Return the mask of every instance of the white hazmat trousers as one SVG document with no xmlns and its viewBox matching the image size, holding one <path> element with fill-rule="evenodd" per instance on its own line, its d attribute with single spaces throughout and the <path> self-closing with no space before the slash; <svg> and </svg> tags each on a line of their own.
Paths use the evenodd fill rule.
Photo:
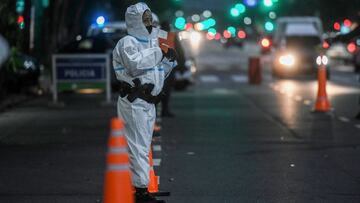
<svg viewBox="0 0 360 203">
<path fill-rule="evenodd" d="M 142 16 L 145 11 L 150 10 L 145 3 L 139 3 L 129 7 L 125 15 L 128 33 L 129 35 L 120 40 L 113 51 L 113 65 L 118 80 L 134 85 L 132 80 L 136 78 L 140 78 L 141 84 L 148 83 L 154 84 L 154 88 L 151 93 L 156 96 L 161 92 L 165 78 L 167 75 L 176 64 L 176 62 L 169 62 L 165 57 L 163 60 L 163 55 L 159 47 L 157 38 L 149 34 L 142 22 Z M 118 112 L 118 116 L 125 121 L 125 135 L 127 139 L 130 161 L 130 168 L 132 175 L 133 186 L 141 188 L 147 187 L 149 183 L 149 175 L 150 171 L 149 158 L 149 154 L 153 131 L 156 116 L 155 105 L 138 98 L 131 104 L 126 97 L 123 98 L 119 97 L 117 106 Z"/>
</svg>

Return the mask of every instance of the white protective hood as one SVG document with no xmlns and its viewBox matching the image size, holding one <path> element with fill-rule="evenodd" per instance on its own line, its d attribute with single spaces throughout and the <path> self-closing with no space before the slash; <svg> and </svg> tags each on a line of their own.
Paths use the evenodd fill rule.
<svg viewBox="0 0 360 203">
<path fill-rule="evenodd" d="M 129 6 L 126 11 L 125 18 L 128 34 L 134 37 L 139 39 L 148 40 L 151 36 L 143 23 L 142 18 L 143 14 L 146 10 L 150 10 L 151 11 L 149 7 L 144 3 L 137 3 L 137 4 Z"/>
</svg>

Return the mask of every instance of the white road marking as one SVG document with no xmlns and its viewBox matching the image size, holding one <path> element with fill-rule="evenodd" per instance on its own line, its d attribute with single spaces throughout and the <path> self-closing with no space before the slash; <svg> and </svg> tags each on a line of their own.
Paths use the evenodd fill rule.
<svg viewBox="0 0 360 203">
<path fill-rule="evenodd" d="M 305 99 L 304 104 L 308 106 L 311 105 L 311 101 L 310 100 L 306 100 Z"/>
<path fill-rule="evenodd" d="M 235 90 L 233 90 L 222 88 L 216 88 L 212 90 L 212 93 L 222 95 L 224 95 L 237 94 Z"/>
<path fill-rule="evenodd" d="M 248 81 L 248 77 L 243 75 L 232 75 L 231 77 L 234 82 L 241 83 L 247 83 Z"/>
<path fill-rule="evenodd" d="M 297 95 L 296 95 L 294 99 L 299 102 L 303 100 L 303 98 L 301 96 Z"/>
<path fill-rule="evenodd" d="M 153 151 L 160 152 L 158 151 L 162 151 L 161 145 L 153 145 L 152 147 Z"/>
<path fill-rule="evenodd" d="M 351 120 L 345 117 L 340 116 L 338 119 L 343 122 L 348 122 Z"/>
<path fill-rule="evenodd" d="M 219 82 L 219 80 L 218 76 L 214 75 L 204 75 L 200 76 L 200 81 L 204 82 L 205 83 L 215 83 Z"/>
<path fill-rule="evenodd" d="M 156 166 L 160 166 L 161 164 L 161 159 L 153 159 L 153 165 Z"/>
<path fill-rule="evenodd" d="M 359 129 L 360 129 L 360 124 L 356 124 L 355 127 Z"/>
</svg>

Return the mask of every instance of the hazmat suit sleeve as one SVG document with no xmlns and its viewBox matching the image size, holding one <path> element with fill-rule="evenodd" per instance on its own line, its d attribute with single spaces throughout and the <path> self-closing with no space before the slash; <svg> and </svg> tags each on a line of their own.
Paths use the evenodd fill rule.
<svg viewBox="0 0 360 203">
<path fill-rule="evenodd" d="M 135 77 L 139 76 L 145 73 L 147 69 L 153 68 L 161 62 L 162 57 L 162 53 L 160 48 L 158 47 L 149 48 L 140 50 L 136 45 L 137 41 L 130 39 L 132 38 L 125 38 L 122 44 L 122 46 L 117 46 L 116 50 L 117 52 L 121 57 L 123 64 L 127 70 L 130 76 Z"/>
<path fill-rule="evenodd" d="M 1 64 L 7 59 L 9 52 L 9 47 L 5 39 L 0 35 L 0 67 L 1 69 Z"/>
<path fill-rule="evenodd" d="M 177 65 L 177 61 L 172 61 L 174 62 L 168 61 L 170 60 L 164 57 L 165 58 L 161 61 L 161 65 L 164 69 L 165 74 L 165 78 L 167 78 L 170 74 L 174 67 L 175 68 Z"/>
</svg>

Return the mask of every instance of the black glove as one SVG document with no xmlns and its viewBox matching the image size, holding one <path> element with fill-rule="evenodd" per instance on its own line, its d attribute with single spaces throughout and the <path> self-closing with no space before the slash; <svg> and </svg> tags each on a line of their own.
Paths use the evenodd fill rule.
<svg viewBox="0 0 360 203">
<path fill-rule="evenodd" d="M 175 61 L 178 57 L 177 52 L 174 50 L 176 49 L 170 48 L 169 47 L 167 53 L 162 52 L 164 53 L 162 54 L 168 59 L 170 59 L 168 60 L 172 62 Z"/>
</svg>

